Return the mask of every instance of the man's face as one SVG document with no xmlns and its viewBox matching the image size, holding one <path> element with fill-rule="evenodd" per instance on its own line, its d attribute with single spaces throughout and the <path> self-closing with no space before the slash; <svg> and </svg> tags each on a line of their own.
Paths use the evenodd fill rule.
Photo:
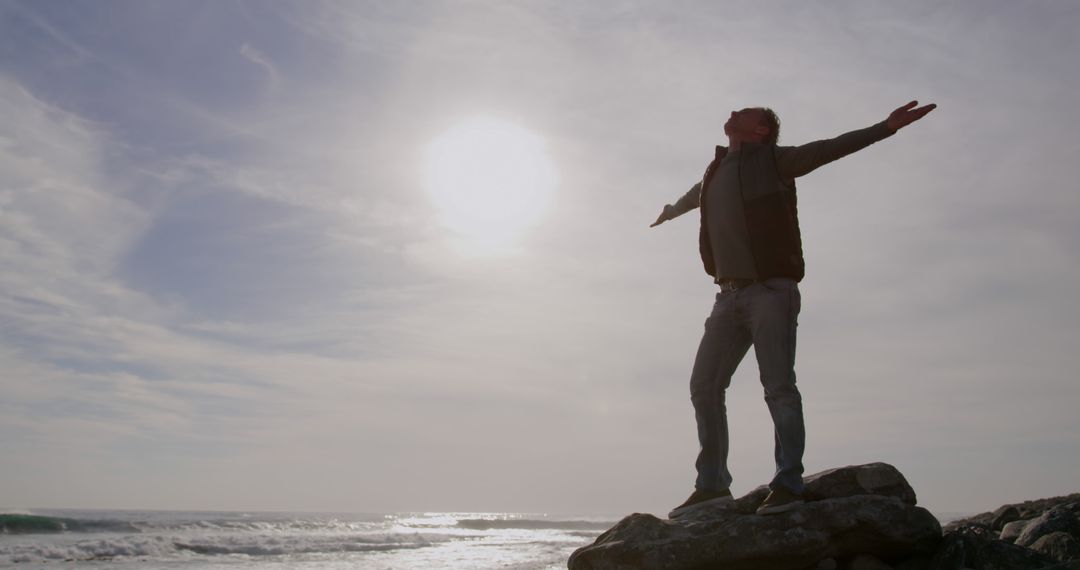
<svg viewBox="0 0 1080 570">
<path fill-rule="evenodd" d="M 727 136 L 734 136 L 745 140 L 754 138 L 758 135 L 768 131 L 764 119 L 764 110 L 760 108 L 745 108 L 738 111 L 732 111 L 731 115 L 724 125 L 724 131 Z"/>
</svg>

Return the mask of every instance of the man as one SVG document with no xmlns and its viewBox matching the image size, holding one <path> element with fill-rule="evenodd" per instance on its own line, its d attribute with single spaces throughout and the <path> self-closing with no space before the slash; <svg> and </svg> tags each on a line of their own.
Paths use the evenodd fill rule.
<svg viewBox="0 0 1080 570">
<path fill-rule="evenodd" d="M 673 518 L 697 506 L 731 502 L 725 393 L 732 376 L 751 344 L 754 348 L 767 405 L 773 420 L 776 468 L 768 496 L 756 511 L 760 514 L 784 513 L 803 502 L 802 460 L 805 438 L 801 396 L 797 388 L 794 367 L 797 317 L 801 307 L 798 285 L 805 273 L 797 211 L 795 179 L 833 161 L 880 141 L 935 109 L 933 104 L 917 108 L 914 100 L 891 113 L 885 121 L 840 136 L 795 147 L 778 146 L 779 119 L 769 108 L 748 108 L 732 112 L 724 127 L 729 147 L 716 146 L 715 158 L 706 169 L 703 179 L 673 205 L 666 206 L 651 228 L 700 206 L 701 214 L 699 246 L 705 269 L 720 287 L 695 359 L 690 385 L 700 447 L 694 493 L 668 515 Z"/>
</svg>

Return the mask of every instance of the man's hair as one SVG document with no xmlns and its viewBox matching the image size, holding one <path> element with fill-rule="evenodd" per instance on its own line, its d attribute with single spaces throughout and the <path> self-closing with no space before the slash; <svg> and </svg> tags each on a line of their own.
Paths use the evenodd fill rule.
<svg viewBox="0 0 1080 570">
<path fill-rule="evenodd" d="M 762 110 L 763 111 L 762 118 L 764 125 L 769 128 L 769 132 L 766 136 L 763 142 L 771 144 L 777 144 L 780 130 L 780 121 L 777 114 L 771 108 L 763 107 Z"/>
</svg>

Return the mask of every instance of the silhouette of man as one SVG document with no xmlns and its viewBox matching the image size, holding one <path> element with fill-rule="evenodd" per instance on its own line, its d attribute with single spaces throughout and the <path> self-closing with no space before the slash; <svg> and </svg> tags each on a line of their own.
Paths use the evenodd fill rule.
<svg viewBox="0 0 1080 570">
<path fill-rule="evenodd" d="M 771 109 L 758 107 L 733 111 L 723 127 L 729 143 L 727 148 L 719 146 L 702 179 L 672 205 L 665 206 L 651 228 L 700 207 L 699 247 L 704 268 L 720 287 L 695 359 L 690 384 L 700 449 L 696 462 L 697 477 L 692 495 L 668 515 L 673 518 L 696 506 L 732 502 L 727 458 L 729 449 L 725 393 L 735 369 L 753 345 L 767 404 L 774 426 L 776 472 L 769 485 L 770 493 L 756 511 L 760 514 L 783 513 L 802 503 L 805 435 L 801 396 L 797 388 L 794 368 L 797 318 L 801 302 L 798 285 L 805 273 L 797 210 L 795 179 L 885 138 L 935 109 L 934 104 L 916 108 L 917 101 L 910 101 L 877 124 L 832 138 L 792 147 L 778 146 L 779 119 Z"/>
</svg>

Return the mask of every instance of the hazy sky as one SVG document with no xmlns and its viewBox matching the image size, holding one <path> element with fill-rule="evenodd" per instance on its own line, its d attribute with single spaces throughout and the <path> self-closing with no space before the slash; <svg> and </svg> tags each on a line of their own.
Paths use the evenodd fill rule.
<svg viewBox="0 0 1080 570">
<path fill-rule="evenodd" d="M 870 461 L 892 462 L 908 476 L 923 505 L 937 511 L 986 511 L 1008 502 L 1079 491 L 1080 230 L 1077 182 L 1080 4 L 1068 2 L 453 2 L 180 1 L 43 2 L 3 0 L 0 11 L 0 508 L 35 507 L 377 511 L 448 510 L 571 513 L 666 512 L 692 490 L 697 444 L 688 388 L 691 363 L 716 290 L 697 257 L 697 212 L 650 230 L 657 213 L 699 179 L 731 109 L 768 104 L 782 118 L 781 144 L 798 144 L 869 126 L 912 98 L 939 109 L 895 136 L 798 181 L 806 263 L 797 365 L 808 427 L 807 472 Z M 530 214 L 494 252 L 467 248 L 428 188 L 433 142 L 471 119 L 510 125 L 551 168 L 547 201 L 519 201 L 523 165 L 492 169 L 501 192 L 484 202 L 496 214 L 525 204 Z M 751 353 L 729 390 L 734 492 L 739 496 L 772 478 L 772 428 Z"/>
</svg>

